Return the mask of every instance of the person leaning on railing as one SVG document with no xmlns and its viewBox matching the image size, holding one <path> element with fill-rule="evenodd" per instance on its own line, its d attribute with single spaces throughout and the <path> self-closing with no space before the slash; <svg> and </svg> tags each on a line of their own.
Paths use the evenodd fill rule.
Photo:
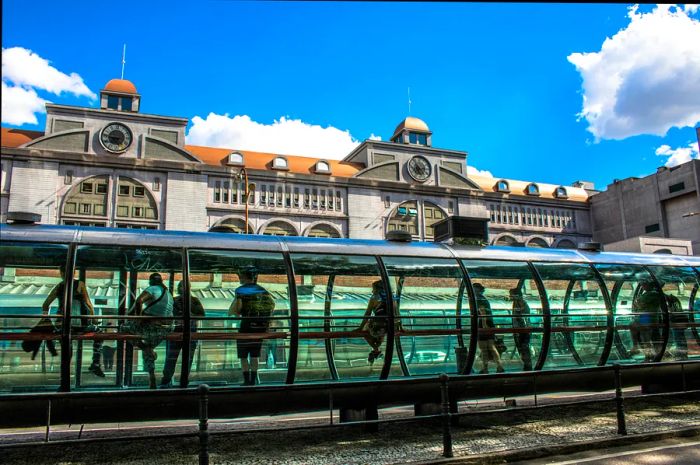
<svg viewBox="0 0 700 465">
<path fill-rule="evenodd" d="M 137 335 L 141 338 L 135 345 L 142 350 L 144 366 L 149 375 L 149 388 L 156 389 L 155 362 L 157 356 L 155 349 L 166 337 L 172 331 L 173 301 L 172 296 L 163 282 L 162 276 L 158 273 L 154 273 L 149 276 L 149 286 L 137 298 L 130 314 L 153 317 L 148 319 L 129 320 L 122 327 L 120 331 Z"/>
<path fill-rule="evenodd" d="M 94 308 L 91 302 L 85 283 L 78 280 L 74 280 L 71 313 L 71 324 L 76 332 L 98 331 L 95 319 L 89 317 L 95 315 Z M 65 271 L 62 266 L 60 270 L 61 282 L 55 287 L 51 291 L 45 300 L 42 306 L 42 311 L 44 315 L 48 315 L 52 302 L 58 298 L 59 304 L 58 315 L 64 315 L 65 313 L 63 298 L 66 282 Z M 92 363 L 88 370 L 97 376 L 102 377 L 106 377 L 101 367 L 101 356 L 102 340 L 93 340 L 93 354 Z M 62 325 L 63 319 L 58 321 L 58 328 Z"/>
</svg>

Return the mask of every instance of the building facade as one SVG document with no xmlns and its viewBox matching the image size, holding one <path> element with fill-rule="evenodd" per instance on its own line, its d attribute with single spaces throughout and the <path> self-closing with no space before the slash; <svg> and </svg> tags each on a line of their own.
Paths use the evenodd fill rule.
<svg viewBox="0 0 700 465">
<path fill-rule="evenodd" d="M 467 175 L 467 152 L 433 147 L 433 135 L 425 122 L 409 116 L 398 125 L 388 141 L 365 140 L 342 160 L 254 152 L 235 148 L 219 148 L 188 145 L 184 137 L 188 119 L 140 113 L 141 96 L 130 81 L 111 79 L 100 94 L 100 109 L 48 104 L 45 132 L 3 128 L 0 195 L 0 221 L 6 221 L 7 212 L 20 211 L 40 214 L 43 223 L 200 231 L 223 224 L 238 232 L 263 234 L 381 239 L 391 230 L 409 231 L 416 240 L 433 240 L 433 224 L 451 215 L 488 219 L 491 244 L 571 248 L 592 238 L 590 199 L 594 187 L 585 181 L 567 186 Z M 244 167 L 250 184 L 255 186 L 246 199 L 246 184 L 240 173 Z M 245 225 L 246 201 L 249 221 Z"/>
</svg>

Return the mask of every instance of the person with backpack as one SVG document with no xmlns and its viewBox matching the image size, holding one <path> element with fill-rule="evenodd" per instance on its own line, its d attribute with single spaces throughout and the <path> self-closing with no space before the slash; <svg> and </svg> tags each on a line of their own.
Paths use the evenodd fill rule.
<svg viewBox="0 0 700 465">
<path fill-rule="evenodd" d="M 364 337 L 372 349 L 369 354 L 368 359 L 369 364 L 373 364 L 376 359 L 382 356 L 380 348 L 388 331 L 388 306 L 387 297 L 382 280 L 378 280 L 372 283 L 372 294 L 362 321 L 357 331 L 368 331 Z"/>
<path fill-rule="evenodd" d="M 87 332 L 91 330 L 95 332 L 95 321 L 89 316 L 94 316 L 95 312 L 84 281 L 77 280 L 73 280 L 71 318 L 71 325 L 74 330 L 78 332 Z M 49 293 L 42 306 L 43 314 L 48 316 L 51 304 L 54 300 L 59 299 L 59 304 L 58 315 L 65 315 L 63 297 L 67 280 L 66 279 L 64 267 L 60 267 L 61 282 Z M 88 369 L 91 373 L 104 379 L 105 375 L 101 367 L 101 358 L 102 340 L 93 340 L 93 348 L 92 363 Z M 60 330 L 63 319 L 57 325 L 57 329 Z"/>
<path fill-rule="evenodd" d="M 235 316 L 240 317 L 239 333 L 266 333 L 270 325 L 270 318 L 275 306 L 274 299 L 266 289 L 257 284 L 258 272 L 253 266 L 243 268 L 238 272 L 240 285 L 235 291 L 235 298 L 229 309 L 229 316 Z M 249 386 L 258 384 L 257 374 L 258 376 L 259 359 L 262 347 L 263 339 L 253 338 L 255 339 L 241 338 L 237 340 L 237 353 L 240 360 L 244 381 L 243 385 Z"/>
<path fill-rule="evenodd" d="M 154 273 L 149 276 L 149 285 L 138 297 L 130 314 L 153 317 L 148 319 L 130 320 L 123 325 L 121 331 L 138 335 L 141 339 L 134 344 L 142 350 L 144 366 L 149 375 L 149 389 L 156 389 L 155 364 L 157 357 L 155 349 L 166 337 L 172 331 L 173 323 L 171 319 L 173 315 L 173 298 L 168 289 L 163 283 L 163 277 L 158 273 Z"/>
</svg>

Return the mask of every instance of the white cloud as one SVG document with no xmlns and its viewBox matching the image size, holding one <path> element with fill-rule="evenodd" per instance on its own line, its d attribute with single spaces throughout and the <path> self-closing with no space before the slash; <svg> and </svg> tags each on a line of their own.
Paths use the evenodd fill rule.
<svg viewBox="0 0 700 465">
<path fill-rule="evenodd" d="M 367 139 L 374 141 L 380 141 L 382 140 L 381 136 L 378 136 L 373 133 L 369 136 L 369 138 Z"/>
<path fill-rule="evenodd" d="M 300 120 L 282 117 L 271 124 L 258 123 L 246 115 L 229 116 L 211 113 L 204 119 L 198 116 L 192 117 L 192 126 L 187 136 L 187 144 L 229 148 L 292 155 L 299 155 L 332 159 L 342 159 L 352 151 L 359 143 L 350 133 L 331 126 L 323 127 L 306 123 Z"/>
<path fill-rule="evenodd" d="M 19 87 L 14 87 L 8 86 L 3 80 L 2 85 L 2 122 L 14 125 L 31 124 L 38 124 L 36 113 L 44 113 L 46 101 L 38 96 L 33 89 L 26 89 Z"/>
<path fill-rule="evenodd" d="M 77 96 L 86 96 L 92 99 L 97 97 L 84 83 L 82 77 L 75 73 L 68 75 L 58 70 L 49 64 L 49 61 L 41 57 L 30 50 L 20 47 L 2 48 L 2 80 L 10 82 L 17 86 L 39 89 L 58 95 L 64 92 L 73 94 Z"/>
<path fill-rule="evenodd" d="M 676 166 L 694 159 L 700 159 L 700 155 L 697 142 L 692 142 L 686 147 L 681 147 L 673 149 L 668 145 L 663 145 L 657 148 L 655 152 L 657 156 L 665 156 L 669 158 L 665 161 L 665 166 L 670 167 Z"/>
<path fill-rule="evenodd" d="M 684 7 L 684 11 L 689 14 L 693 14 L 697 12 L 700 7 L 700 5 L 696 4 L 685 4 Z"/>
<path fill-rule="evenodd" d="M 583 76 L 583 107 L 579 116 L 586 119 L 589 125 L 588 129 L 597 139 L 621 139 L 640 134 L 665 135 L 670 128 L 693 126 L 700 120 L 700 49 L 700 21 L 687 16 L 698 9 L 694 6 L 686 6 L 685 10 L 674 5 L 657 5 L 651 13 L 638 13 L 636 5 L 629 9 L 630 22 L 628 26 L 604 41 L 599 52 L 583 53 L 573 53 L 567 58 Z"/>
<path fill-rule="evenodd" d="M 478 169 L 473 166 L 468 165 L 467 168 L 467 175 L 475 175 L 480 176 L 489 177 L 493 178 L 494 177 L 490 171 L 484 170 L 480 170 Z"/>
</svg>

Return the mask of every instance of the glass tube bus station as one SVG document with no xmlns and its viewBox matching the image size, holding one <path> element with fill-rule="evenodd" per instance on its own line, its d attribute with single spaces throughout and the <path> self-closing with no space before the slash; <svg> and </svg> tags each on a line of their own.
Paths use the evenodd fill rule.
<svg viewBox="0 0 700 465">
<path fill-rule="evenodd" d="M 242 269 L 256 269 L 258 283 L 275 299 L 268 331 L 255 336 L 263 340 L 257 381 L 261 386 L 330 382 L 365 381 L 432 376 L 442 373 L 479 376 L 498 369 L 483 363 L 479 339 L 496 339 L 504 373 L 584 368 L 607 365 L 680 360 L 700 360 L 700 294 L 700 258 L 663 255 L 642 255 L 499 247 L 452 247 L 441 244 L 152 231 L 137 231 L 29 225 L 1 226 L 0 253 L 2 280 L 0 284 L 0 394 L 70 391 L 90 391 L 149 387 L 135 335 L 120 331 L 121 323 L 138 317 L 128 315 L 136 297 L 147 287 L 149 274 L 159 272 L 173 295 L 178 287 L 201 302 L 205 316 L 190 315 L 191 301 L 185 294 L 184 314 L 178 322 L 183 332 L 171 332 L 156 349 L 156 372 L 160 378 L 169 341 L 181 341 L 182 352 L 177 362 L 173 385 L 183 387 L 206 383 L 213 387 L 238 387 L 243 380 L 235 341 L 251 337 L 239 331 L 243 317 L 228 314 Z M 73 298 L 68 289 L 49 306 L 49 315 L 56 328 L 53 332 L 33 332 L 49 294 L 61 281 L 61 270 L 85 286 L 95 311 L 94 326 L 80 326 L 81 317 L 57 315 L 60 300 Z M 372 292 L 372 283 L 380 281 L 392 311 L 383 316 L 387 328 L 377 360 L 367 360 L 371 351 L 361 327 Z M 102 378 L 90 372 L 95 341 L 101 341 Z M 649 290 L 668 297 L 657 300 L 653 308 L 638 303 Z M 34 353 L 23 350 L 24 341 L 45 341 Z M 527 335 L 527 349 L 515 346 L 520 334 Z M 487 316 L 477 308 L 486 299 L 492 313 Z M 528 350 L 531 366 L 524 361 L 523 350 Z M 191 369 L 181 361 L 192 357 Z M 517 294 L 526 304 L 514 304 Z M 47 348 L 52 341 L 55 355 Z"/>
</svg>

